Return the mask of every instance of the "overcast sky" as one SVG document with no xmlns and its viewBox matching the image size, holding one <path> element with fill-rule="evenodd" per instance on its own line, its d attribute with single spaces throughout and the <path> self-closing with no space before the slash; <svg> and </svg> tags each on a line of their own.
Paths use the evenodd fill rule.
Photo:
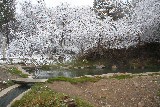
<svg viewBox="0 0 160 107">
<path fill-rule="evenodd" d="M 72 6 L 80 6 L 87 5 L 85 6 L 89 5 L 87 6 L 93 6 L 93 4 L 94 0 L 44 0 L 48 8 L 49 7 L 54 7 L 61 4 L 62 3 L 66 2 L 70 4 Z M 32 1 L 33 3 L 37 3 L 38 0 L 29 0 Z M 19 2 L 26 1 L 30 1 L 28 0 L 16 0 Z M 122 0 L 125 1 L 127 0 Z"/>
<path fill-rule="evenodd" d="M 83 5 L 87 6 L 91 6 L 92 8 L 94 0 L 44 0 L 48 8 L 49 7 L 55 7 L 61 4 L 62 3 L 66 2 L 70 4 L 72 6 L 85 6 Z M 20 12 L 20 7 L 19 3 L 26 1 L 31 1 L 34 5 L 35 3 L 36 5 L 38 0 L 16 0 L 17 4 L 16 9 L 17 7 L 16 12 L 20 13 L 18 12 Z M 124 0 L 122 1 L 126 1 L 128 0 Z"/>
<path fill-rule="evenodd" d="M 54 7 L 61 4 L 62 3 L 66 2 L 70 4 L 72 6 L 80 6 L 84 5 L 93 6 L 93 1 L 95 0 L 44 0 L 48 8 L 49 7 Z M 37 3 L 38 0 L 16 0 L 18 4 L 19 3 L 25 1 L 30 1 L 34 4 Z"/>
<path fill-rule="evenodd" d="M 72 5 L 73 6 L 79 6 L 86 5 L 93 6 L 93 1 L 95 0 L 45 0 L 47 6 L 52 7 L 59 5 L 60 5 L 60 3 L 66 2 Z"/>
</svg>

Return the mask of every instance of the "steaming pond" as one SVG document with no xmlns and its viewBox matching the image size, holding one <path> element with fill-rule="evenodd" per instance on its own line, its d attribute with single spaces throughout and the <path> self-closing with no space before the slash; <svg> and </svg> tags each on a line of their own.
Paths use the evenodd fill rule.
<svg viewBox="0 0 160 107">
<path fill-rule="evenodd" d="M 123 73 L 127 72 L 128 73 L 138 73 L 153 72 L 158 72 L 160 71 L 160 67 L 156 68 L 152 68 L 140 69 L 118 69 L 114 70 L 110 69 L 95 69 L 97 68 L 93 69 L 82 69 L 66 70 L 62 69 L 56 70 L 58 69 L 54 70 L 54 69 L 49 71 L 41 70 L 36 71 L 35 74 L 37 77 L 38 78 L 44 79 L 46 78 L 57 77 L 61 76 L 66 77 L 78 77 L 88 75 L 100 75 L 110 73 L 119 73 L 117 72 Z"/>
</svg>

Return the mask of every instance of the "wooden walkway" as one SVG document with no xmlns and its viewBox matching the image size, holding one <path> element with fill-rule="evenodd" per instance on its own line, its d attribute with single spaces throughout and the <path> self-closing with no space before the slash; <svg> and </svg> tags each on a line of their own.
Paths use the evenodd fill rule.
<svg viewBox="0 0 160 107">
<path fill-rule="evenodd" d="M 16 79 L 12 79 L 12 81 L 19 84 L 23 84 L 36 83 L 43 83 L 47 81 L 49 79 L 39 79 L 25 78 L 18 78 Z"/>
</svg>

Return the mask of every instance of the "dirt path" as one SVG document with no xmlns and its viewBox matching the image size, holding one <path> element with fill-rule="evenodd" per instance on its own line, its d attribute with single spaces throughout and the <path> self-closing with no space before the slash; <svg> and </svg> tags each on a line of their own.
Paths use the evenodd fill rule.
<svg viewBox="0 0 160 107">
<path fill-rule="evenodd" d="M 144 76 L 140 77 L 139 76 L 129 79 L 120 80 L 112 79 L 103 79 L 95 83 L 90 83 L 90 82 L 78 84 L 73 84 L 66 82 L 55 82 L 51 84 L 48 84 L 48 87 L 52 89 L 57 92 L 61 92 L 72 96 L 77 96 L 90 102 L 96 107 L 160 107 L 160 98 L 156 95 L 158 94 L 158 90 L 160 90 L 160 76 Z"/>
</svg>

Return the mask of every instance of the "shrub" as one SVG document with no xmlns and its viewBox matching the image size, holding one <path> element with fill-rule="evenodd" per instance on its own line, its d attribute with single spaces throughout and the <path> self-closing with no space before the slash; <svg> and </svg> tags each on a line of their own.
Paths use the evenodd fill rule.
<svg viewBox="0 0 160 107">
<path fill-rule="evenodd" d="M 42 65 L 41 69 L 44 70 L 50 70 L 50 65 Z"/>
<path fill-rule="evenodd" d="M 14 82 L 10 80 L 8 81 L 7 82 L 7 86 L 11 86 L 14 85 Z"/>
</svg>

